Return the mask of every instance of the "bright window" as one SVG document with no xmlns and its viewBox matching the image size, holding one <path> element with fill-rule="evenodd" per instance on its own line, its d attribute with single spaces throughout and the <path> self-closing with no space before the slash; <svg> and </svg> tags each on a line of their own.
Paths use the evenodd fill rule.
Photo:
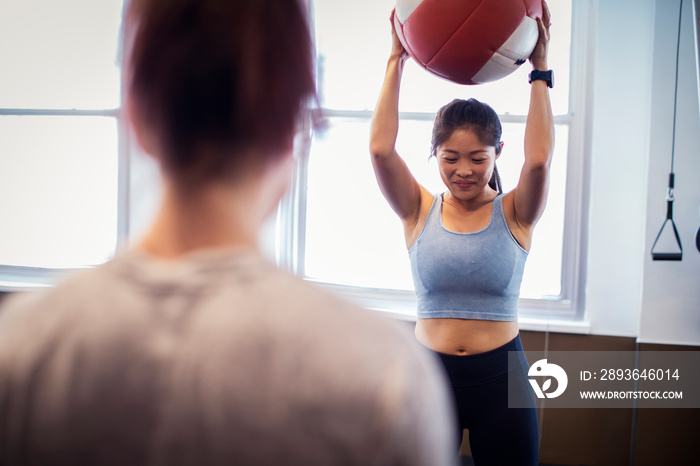
<svg viewBox="0 0 700 466">
<path fill-rule="evenodd" d="M 301 153 L 300 173 L 291 203 L 294 207 L 296 244 L 281 251 L 294 257 L 283 258 L 298 274 L 358 299 L 368 307 L 383 308 L 388 296 L 404 301 L 410 313 L 413 286 L 401 223 L 378 190 L 368 150 L 370 118 L 381 87 L 391 43 L 389 17 L 394 0 L 358 0 L 354 2 L 317 0 L 312 7 L 316 38 L 320 99 L 327 121 L 323 128 L 311 133 L 308 145 Z M 551 93 L 556 129 L 556 143 L 547 209 L 536 229 L 521 291 L 521 307 L 557 309 L 571 316 L 576 274 L 577 235 L 566 236 L 564 232 L 576 227 L 578 215 L 566 208 L 577 203 L 581 181 L 570 179 L 580 156 L 570 137 L 582 120 L 574 118 L 571 106 L 573 92 L 570 84 L 572 31 L 572 1 L 549 1 L 552 19 L 549 65 L 555 72 L 555 86 Z M 504 151 L 498 162 L 505 192 L 515 187 L 523 161 L 523 135 L 529 99 L 528 63 L 502 81 L 479 86 L 459 86 L 433 76 L 409 60 L 403 75 L 400 104 L 400 127 L 397 148 L 420 183 L 432 192 L 443 192 L 446 188 L 439 178 L 435 161 L 429 159 L 431 129 L 436 110 L 454 98 L 474 97 L 491 105 L 500 115 L 503 125 Z"/>
<path fill-rule="evenodd" d="M 120 182 L 119 131 L 120 83 L 119 47 L 123 0 L 3 0 L 0 4 L 0 122 L 2 169 L 0 173 L 0 216 L 3 226 L 0 230 L 0 279 L 15 267 L 32 268 L 72 268 L 100 263 L 112 256 L 119 241 L 119 186 Z"/>
</svg>

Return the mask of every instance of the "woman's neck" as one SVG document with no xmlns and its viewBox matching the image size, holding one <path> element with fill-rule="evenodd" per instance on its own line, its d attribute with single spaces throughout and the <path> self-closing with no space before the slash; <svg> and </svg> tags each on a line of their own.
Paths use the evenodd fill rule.
<svg viewBox="0 0 700 466">
<path fill-rule="evenodd" d="M 135 247 L 152 255 L 167 259 L 173 259 L 196 250 L 220 248 L 237 248 L 258 250 L 258 233 L 264 219 L 256 202 L 259 185 L 253 180 L 240 185 L 232 186 L 221 183 L 208 184 L 204 186 L 185 190 L 180 189 L 166 182 L 162 203 L 151 227 Z"/>
</svg>

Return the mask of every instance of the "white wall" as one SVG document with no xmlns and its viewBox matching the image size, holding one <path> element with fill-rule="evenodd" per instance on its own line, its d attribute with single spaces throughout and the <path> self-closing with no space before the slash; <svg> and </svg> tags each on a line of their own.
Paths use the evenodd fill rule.
<svg viewBox="0 0 700 466">
<path fill-rule="evenodd" d="M 591 97 L 590 189 L 585 317 L 591 323 L 591 333 L 604 335 L 637 336 L 641 342 L 700 345 L 700 254 L 695 248 L 695 233 L 700 225 L 700 131 L 698 95 L 690 1 L 686 0 L 681 47 L 675 169 L 676 181 L 674 216 L 684 248 L 683 262 L 656 262 L 651 260 L 651 247 L 666 214 L 665 198 L 671 154 L 674 80 L 679 0 L 600 0 L 593 4 L 595 20 L 593 25 L 595 64 Z"/>
<path fill-rule="evenodd" d="M 591 323 L 591 333 L 609 335 L 636 336 L 642 304 L 646 203 L 649 132 L 651 108 L 651 88 L 653 41 L 654 0 L 600 0 L 593 3 L 593 16 L 592 35 L 594 70 L 588 74 L 593 81 L 589 97 L 591 133 L 590 150 L 590 185 L 587 269 L 585 300 L 585 318 Z"/>
<path fill-rule="evenodd" d="M 648 253 L 644 255 L 643 298 L 638 341 L 653 343 L 668 343 L 700 345 L 700 254 L 695 245 L 695 234 L 700 226 L 700 115 L 698 103 L 698 82 L 696 73 L 695 40 L 693 28 L 692 0 L 684 0 L 680 48 L 675 156 L 675 196 L 673 217 L 678 229 L 683 247 L 683 260 L 679 262 L 664 262 L 652 261 Z M 678 2 L 658 0 L 656 10 L 656 19 L 650 145 L 649 171 L 647 193 L 646 251 L 650 249 L 665 217 L 666 211 L 665 195 L 670 167 L 673 114 L 673 101 L 678 20 Z"/>
</svg>

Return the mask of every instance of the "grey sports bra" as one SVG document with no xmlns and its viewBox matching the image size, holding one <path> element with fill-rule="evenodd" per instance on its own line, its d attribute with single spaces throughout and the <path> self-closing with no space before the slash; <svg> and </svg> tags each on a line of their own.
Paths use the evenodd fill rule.
<svg viewBox="0 0 700 466">
<path fill-rule="evenodd" d="M 443 226 L 442 219 L 442 195 L 435 195 L 426 223 L 420 235 L 410 249 L 409 254 L 418 306 L 418 318 L 455 318 L 506 321 L 517 321 L 517 305 L 525 262 L 528 254 L 517 242 L 508 228 L 502 205 L 502 194 L 494 199 L 489 224 L 481 231 L 469 233 L 452 232 Z"/>
</svg>

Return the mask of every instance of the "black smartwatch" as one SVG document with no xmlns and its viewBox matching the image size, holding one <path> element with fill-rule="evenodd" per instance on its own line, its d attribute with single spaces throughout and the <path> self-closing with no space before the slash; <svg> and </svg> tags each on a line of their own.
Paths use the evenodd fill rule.
<svg viewBox="0 0 700 466">
<path fill-rule="evenodd" d="M 538 70 L 533 70 L 529 75 L 529 84 L 536 80 L 544 80 L 549 88 L 553 88 L 553 70 L 544 71 Z"/>
</svg>

